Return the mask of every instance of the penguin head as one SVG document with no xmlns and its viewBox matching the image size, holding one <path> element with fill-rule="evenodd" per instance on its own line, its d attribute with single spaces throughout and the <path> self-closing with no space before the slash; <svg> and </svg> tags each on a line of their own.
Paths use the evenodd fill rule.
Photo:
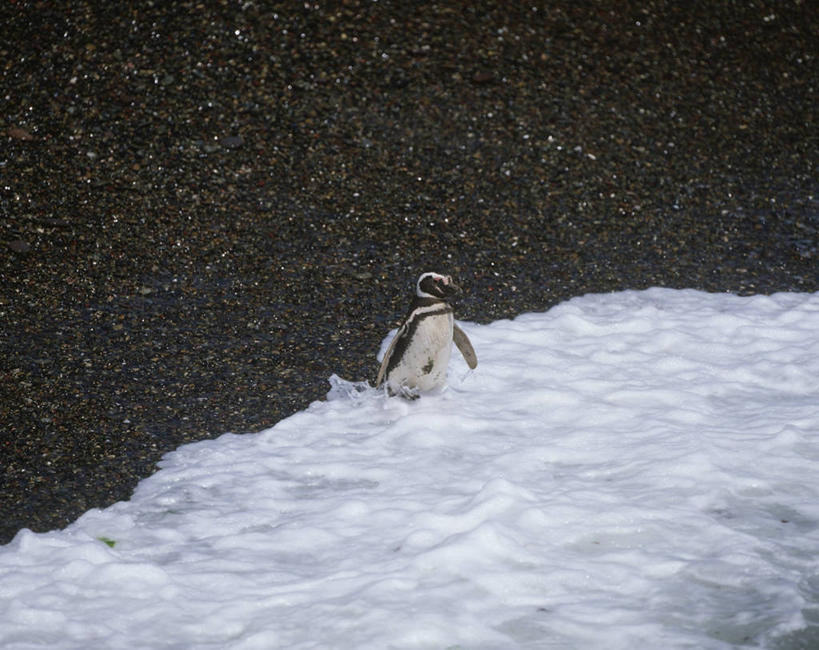
<svg viewBox="0 0 819 650">
<path fill-rule="evenodd" d="M 457 293 L 460 289 L 452 280 L 451 276 L 446 276 L 433 272 L 426 272 L 419 277 L 416 287 L 416 296 L 423 298 L 430 298 L 442 300 L 446 300 Z"/>
</svg>

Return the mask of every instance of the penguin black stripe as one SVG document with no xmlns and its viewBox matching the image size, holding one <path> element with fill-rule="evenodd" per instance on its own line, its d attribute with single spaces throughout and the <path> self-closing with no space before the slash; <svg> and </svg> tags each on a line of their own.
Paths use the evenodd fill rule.
<svg viewBox="0 0 819 650">
<path fill-rule="evenodd" d="M 413 302 L 409 311 L 402 322 L 405 324 L 410 321 L 419 310 L 424 310 L 425 308 L 432 307 L 442 306 L 452 311 L 451 306 L 443 300 L 435 298 L 428 298 L 416 297 Z M 427 313 L 429 312 L 422 311 L 419 313 Z"/>
<path fill-rule="evenodd" d="M 431 304 L 442 306 L 437 309 L 430 309 L 426 311 L 421 311 L 418 309 L 413 309 L 401 329 L 396 335 L 398 338 L 396 342 L 386 369 L 386 376 L 399 364 L 405 353 L 421 322 L 428 317 L 444 315 L 453 312 L 452 308 L 447 304 L 441 301 L 428 299 Z"/>
</svg>

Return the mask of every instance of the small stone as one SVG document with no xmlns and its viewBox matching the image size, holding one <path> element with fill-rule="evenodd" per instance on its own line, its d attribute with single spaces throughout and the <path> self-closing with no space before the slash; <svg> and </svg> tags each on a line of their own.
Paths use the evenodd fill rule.
<svg viewBox="0 0 819 650">
<path fill-rule="evenodd" d="M 71 224 L 66 220 L 61 218 L 44 217 L 39 219 L 36 221 L 46 227 L 55 228 L 63 228 L 70 227 Z"/>
<path fill-rule="evenodd" d="M 238 136 L 229 136 L 223 137 L 220 141 L 221 145 L 226 148 L 230 149 L 237 148 L 241 147 L 244 143 L 243 137 L 236 135 Z"/>
<path fill-rule="evenodd" d="M 27 129 L 20 127 L 9 127 L 6 131 L 6 135 L 11 138 L 23 141 L 33 141 L 34 137 Z"/>
<path fill-rule="evenodd" d="M 7 245 L 13 252 L 21 254 L 28 253 L 31 249 L 31 245 L 27 242 L 23 240 L 18 239 L 7 242 Z"/>
</svg>

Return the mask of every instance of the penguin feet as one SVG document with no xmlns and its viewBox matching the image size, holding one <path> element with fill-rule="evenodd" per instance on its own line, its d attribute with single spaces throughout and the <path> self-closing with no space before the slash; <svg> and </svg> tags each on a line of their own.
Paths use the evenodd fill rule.
<svg viewBox="0 0 819 650">
<path fill-rule="evenodd" d="M 407 400 L 412 401 L 418 399 L 420 396 L 420 390 L 403 385 L 402 385 L 396 393 L 391 388 L 388 393 L 392 396 L 399 396 Z"/>
</svg>

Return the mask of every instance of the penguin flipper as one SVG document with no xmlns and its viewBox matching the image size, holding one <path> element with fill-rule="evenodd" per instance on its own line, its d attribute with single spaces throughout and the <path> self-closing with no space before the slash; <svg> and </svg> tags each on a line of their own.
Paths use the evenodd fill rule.
<svg viewBox="0 0 819 650">
<path fill-rule="evenodd" d="M 400 339 L 404 329 L 403 325 L 396 334 L 384 355 L 377 377 L 375 385 L 378 388 L 386 378 L 386 372 L 397 341 Z"/>
<path fill-rule="evenodd" d="M 474 369 L 477 365 L 477 357 L 473 347 L 465 332 L 456 324 L 453 325 L 453 340 L 466 361 L 470 369 Z"/>
</svg>

